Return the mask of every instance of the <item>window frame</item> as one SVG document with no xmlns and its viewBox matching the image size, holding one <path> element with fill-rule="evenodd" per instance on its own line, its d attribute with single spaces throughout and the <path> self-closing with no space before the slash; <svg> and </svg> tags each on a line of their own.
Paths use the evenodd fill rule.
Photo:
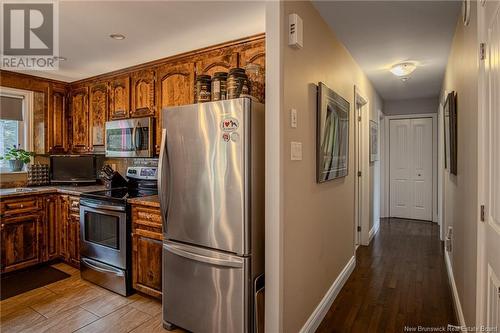
<svg viewBox="0 0 500 333">
<path fill-rule="evenodd" d="M 32 151 L 33 149 L 33 92 L 31 91 L 24 90 L 0 86 L 0 95 L 9 96 L 19 97 L 23 97 L 23 121 L 19 121 L 19 128 L 22 128 L 22 131 L 18 131 L 18 141 L 22 148 L 28 151 Z M 21 171 L 17 172 L 10 171 L 6 168 L 0 167 L 0 175 L 17 174 L 26 173 L 25 168 Z"/>
</svg>

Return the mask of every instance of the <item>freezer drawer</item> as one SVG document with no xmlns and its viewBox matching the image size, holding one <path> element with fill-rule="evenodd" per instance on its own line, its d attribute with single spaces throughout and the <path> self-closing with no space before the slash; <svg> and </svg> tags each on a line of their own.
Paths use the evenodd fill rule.
<svg viewBox="0 0 500 333">
<path fill-rule="evenodd" d="M 164 271 L 163 290 L 163 321 L 196 333 L 201 332 L 227 333 L 238 332 L 250 332 L 252 323 L 249 321 L 251 305 L 249 277 L 250 259 L 166 241 L 163 248 L 163 267 Z"/>
</svg>

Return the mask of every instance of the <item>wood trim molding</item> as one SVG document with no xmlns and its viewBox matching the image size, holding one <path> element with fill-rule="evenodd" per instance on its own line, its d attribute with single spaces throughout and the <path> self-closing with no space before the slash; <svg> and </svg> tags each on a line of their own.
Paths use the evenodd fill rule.
<svg viewBox="0 0 500 333">
<path fill-rule="evenodd" d="M 106 80 L 125 74 L 140 70 L 162 65 L 167 62 L 182 61 L 183 59 L 226 47 L 232 47 L 249 42 L 261 40 L 265 38 L 265 33 L 261 33 L 259 34 L 227 42 L 222 43 L 199 49 L 182 53 L 175 55 L 155 60 L 106 73 L 83 79 L 71 82 L 69 83 L 72 85 L 81 84 L 88 81 L 101 80 Z"/>
<path fill-rule="evenodd" d="M 304 325 L 300 331 L 300 333 L 314 333 L 317 329 L 344 285 L 353 271 L 356 265 L 356 261 L 355 256 L 352 256 L 346 265 L 335 280 L 321 301 L 315 309 Z"/>
</svg>

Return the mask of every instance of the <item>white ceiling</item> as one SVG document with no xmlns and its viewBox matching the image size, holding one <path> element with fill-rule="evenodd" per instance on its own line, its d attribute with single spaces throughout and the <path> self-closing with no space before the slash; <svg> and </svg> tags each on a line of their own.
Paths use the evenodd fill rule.
<svg viewBox="0 0 500 333">
<path fill-rule="evenodd" d="M 434 97 L 439 95 L 450 48 L 462 2 L 456 1 L 315 1 L 314 5 L 338 37 L 342 41 L 366 74 L 384 100 L 393 100 Z M 396 63 L 409 60 L 420 63 L 408 82 L 403 82 L 388 71 L 390 66 Z"/>
<path fill-rule="evenodd" d="M 243 2 L 213 1 L 61 1 L 59 6 L 60 16 L 60 54 L 69 60 L 60 63 L 59 71 L 40 71 L 27 73 L 69 82 L 116 70 L 173 55 L 264 32 L 265 28 L 265 3 L 253 1 Z M 108 36 L 113 33 L 125 34 L 126 39 L 121 41 L 113 40 Z"/>
</svg>

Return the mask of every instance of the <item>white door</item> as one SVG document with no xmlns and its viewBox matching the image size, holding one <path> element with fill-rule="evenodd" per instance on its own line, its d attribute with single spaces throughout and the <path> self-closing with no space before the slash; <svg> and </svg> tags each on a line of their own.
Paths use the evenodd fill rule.
<svg viewBox="0 0 500 333">
<path fill-rule="evenodd" d="M 482 169 L 484 177 L 484 189 L 482 201 L 485 205 L 484 228 L 481 228 L 484 239 L 484 247 L 481 252 L 483 253 L 482 262 L 482 270 L 486 277 L 486 288 L 482 288 L 483 299 L 486 303 L 486 325 L 492 327 L 500 327 L 500 144 L 500 20 L 500 1 L 486 1 L 485 6 L 486 41 L 487 49 L 484 66 L 485 92 L 484 108 L 485 114 L 484 123 L 485 127 L 484 136 L 484 144 L 480 149 L 484 147 L 484 164 Z"/>
<path fill-rule="evenodd" d="M 395 217 L 432 221 L 432 183 L 433 131 L 432 118 L 417 118 L 415 119 L 390 119 L 390 216 Z"/>
</svg>

